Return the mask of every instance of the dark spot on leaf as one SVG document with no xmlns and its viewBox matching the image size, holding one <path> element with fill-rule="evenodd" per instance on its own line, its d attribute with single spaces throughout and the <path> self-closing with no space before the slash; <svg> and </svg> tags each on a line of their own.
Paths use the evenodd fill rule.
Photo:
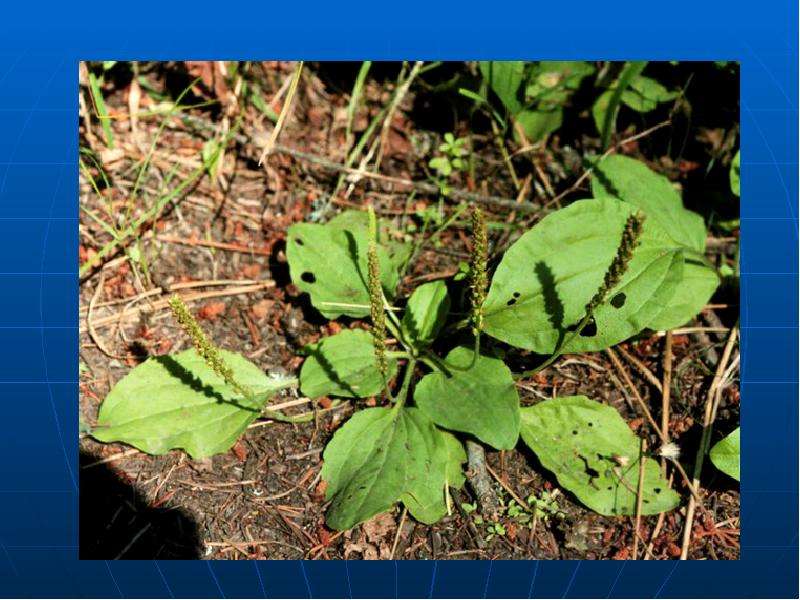
<svg viewBox="0 0 800 600">
<path fill-rule="evenodd" d="M 607 490 L 611 491 L 609 490 L 612 490 L 612 486 L 609 486 L 608 485 Z"/>
<path fill-rule="evenodd" d="M 519 298 L 521 294 L 518 292 L 514 292 L 513 295 L 514 298 Z"/>
<path fill-rule="evenodd" d="M 661 492 L 661 488 L 654 488 L 653 492 L 657 494 Z"/>
<path fill-rule="evenodd" d="M 577 430 L 573 430 L 572 433 L 573 435 L 577 435 L 578 433 L 578 431 Z"/>
<path fill-rule="evenodd" d="M 512 298 L 507 301 L 507 305 L 510 306 L 514 305 L 516 302 L 516 298 Z"/>
<path fill-rule="evenodd" d="M 305 244 L 304 243 L 301 238 L 295 238 L 295 242 L 299 245 L 301 246 Z"/>
<path fill-rule="evenodd" d="M 587 424 L 589 427 L 593 427 L 593 423 L 592 422 L 588 422 Z"/>
<path fill-rule="evenodd" d="M 301 278 L 303 282 L 310 283 L 315 283 L 316 279 L 316 278 L 313 273 L 306 271 L 301 274 Z"/>
<path fill-rule="evenodd" d="M 618 309 L 623 307 L 625 303 L 626 299 L 626 293 L 620 292 L 613 297 L 610 301 L 610 303 L 613 307 Z"/>
<path fill-rule="evenodd" d="M 649 500 L 645 499 L 643 499 L 643 502 L 647 504 L 649 504 Z"/>
<path fill-rule="evenodd" d="M 597 335 L 597 326 L 595 321 L 593 317 L 592 317 L 584 328 L 581 330 L 580 335 L 582 337 L 593 337 Z"/>
</svg>

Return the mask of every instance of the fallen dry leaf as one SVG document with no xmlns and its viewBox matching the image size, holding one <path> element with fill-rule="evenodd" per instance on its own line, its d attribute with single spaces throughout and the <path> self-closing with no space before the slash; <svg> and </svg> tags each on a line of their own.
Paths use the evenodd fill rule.
<svg viewBox="0 0 800 600">
<path fill-rule="evenodd" d="M 219 302 L 211 302 L 204 305 L 200 308 L 197 314 L 198 318 L 201 319 L 213 321 L 225 312 L 226 304 L 220 300 Z"/>
</svg>

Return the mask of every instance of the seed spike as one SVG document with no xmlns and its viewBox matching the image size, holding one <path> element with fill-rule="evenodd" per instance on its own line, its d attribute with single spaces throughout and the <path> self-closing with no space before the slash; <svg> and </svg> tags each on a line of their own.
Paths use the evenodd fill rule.
<svg viewBox="0 0 800 600">
<path fill-rule="evenodd" d="M 212 370 L 238 393 L 244 397 L 249 397 L 253 395 L 252 391 L 238 383 L 235 379 L 233 371 L 224 361 L 219 350 L 207 337 L 200 326 L 179 295 L 175 294 L 169 299 L 169 304 L 175 318 L 190 338 L 197 352 Z"/>
<path fill-rule="evenodd" d="M 487 267 L 488 261 L 488 239 L 487 228 L 484 215 L 479 207 L 473 205 L 471 218 L 472 224 L 472 239 L 470 261 L 470 274 L 471 304 L 473 332 L 477 335 L 483 326 L 483 313 L 482 309 L 486 296 L 488 285 Z"/>
<path fill-rule="evenodd" d="M 388 376 L 388 363 L 386 355 L 386 341 L 387 335 L 384 308 L 384 299 L 380 275 L 380 264 L 377 249 L 377 222 L 374 210 L 371 205 L 368 209 L 369 213 L 368 273 L 368 284 L 370 303 L 370 313 L 373 325 L 371 330 L 375 357 L 378 368 L 385 382 Z"/>
<path fill-rule="evenodd" d="M 608 294 L 619 284 L 627 270 L 635 249 L 639 245 L 645 219 L 643 214 L 637 212 L 630 215 L 627 219 L 616 254 L 604 276 L 603 283 L 586 306 L 586 313 L 590 314 L 605 301 Z"/>
</svg>

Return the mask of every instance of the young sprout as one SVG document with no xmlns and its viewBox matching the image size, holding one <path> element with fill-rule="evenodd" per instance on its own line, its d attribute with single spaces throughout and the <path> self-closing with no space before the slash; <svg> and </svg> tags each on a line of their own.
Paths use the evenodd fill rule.
<svg viewBox="0 0 800 600">
<path fill-rule="evenodd" d="M 233 371 L 224 361 L 218 348 L 208 339 L 196 320 L 180 297 L 175 293 L 169 300 L 169 304 L 174 316 L 191 340 L 197 352 L 212 370 L 238 393 L 247 399 L 253 395 L 252 391 L 235 380 Z"/>
</svg>

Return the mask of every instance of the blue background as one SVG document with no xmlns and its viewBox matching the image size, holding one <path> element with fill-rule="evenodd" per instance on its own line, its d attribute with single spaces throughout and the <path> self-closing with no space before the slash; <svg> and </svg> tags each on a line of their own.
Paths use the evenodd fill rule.
<svg viewBox="0 0 800 600">
<path fill-rule="evenodd" d="M 798 175 L 798 18 L 796 1 L 671 1 L 651 2 L 525 4 L 517 7 L 489 3 L 446 6 L 431 2 L 341 4 L 258 3 L 254 8 L 241 4 L 113 3 L 49 6 L 30 2 L 5 5 L 0 22 L 0 372 L 0 596 L 171 597 L 335 597 L 339 596 L 498 597 L 691 597 L 797 596 L 798 582 Z M 77 245 L 77 62 L 82 59 L 472 59 L 477 58 L 572 59 L 735 59 L 741 61 L 742 200 L 742 560 L 732 562 L 283 562 L 110 562 L 77 560 Z"/>
</svg>

